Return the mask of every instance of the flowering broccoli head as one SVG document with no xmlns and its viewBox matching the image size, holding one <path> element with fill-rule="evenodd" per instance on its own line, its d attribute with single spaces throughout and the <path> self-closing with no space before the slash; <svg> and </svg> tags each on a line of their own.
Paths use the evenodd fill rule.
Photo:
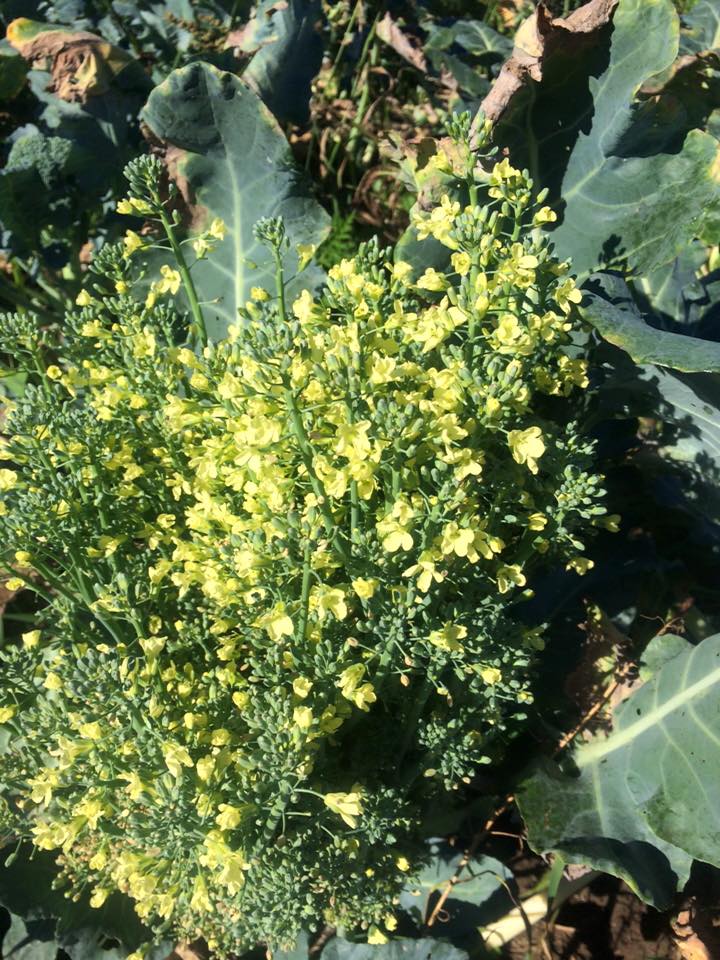
<svg viewBox="0 0 720 960">
<path fill-rule="evenodd" d="M 423 813 L 437 795 L 469 781 L 478 765 L 494 762 L 525 720 L 542 628 L 525 625 L 513 613 L 541 563 L 587 570 L 586 541 L 596 527 L 608 524 L 591 444 L 576 427 L 573 410 L 588 379 L 569 264 L 556 261 L 540 226 L 552 217 L 533 200 L 527 178 L 503 161 L 472 181 L 466 201 L 450 195 L 412 217 L 421 246 L 438 241 L 447 256 L 423 272 L 371 242 L 332 268 L 321 291 L 291 290 L 281 272 L 285 233 L 278 220 L 257 225 L 279 267 L 276 290 L 256 289 L 224 341 L 204 343 L 188 262 L 162 263 L 150 288 L 131 281 L 127 263 L 151 242 L 135 234 L 99 262 L 106 278 L 84 293 L 57 343 L 23 318 L 8 318 L 2 335 L 36 380 L 8 417 L 0 482 L 0 538 L 7 568 L 45 604 L 21 647 L 6 650 L 0 716 L 12 737 L 0 760 L 7 826 L 58 856 L 71 885 L 90 888 L 95 907 L 115 889 L 127 892 L 152 928 L 190 939 L 202 934 L 223 954 L 259 941 L 284 944 L 318 920 L 370 928 L 375 942 L 393 927 L 393 905 L 409 873 L 421 863 Z M 198 349 L 182 344 L 183 317 L 176 309 L 185 283 Z M 215 221 L 194 252 L 207 257 L 224 232 Z M 158 193 L 127 200 L 128 209 L 160 213 Z"/>
</svg>

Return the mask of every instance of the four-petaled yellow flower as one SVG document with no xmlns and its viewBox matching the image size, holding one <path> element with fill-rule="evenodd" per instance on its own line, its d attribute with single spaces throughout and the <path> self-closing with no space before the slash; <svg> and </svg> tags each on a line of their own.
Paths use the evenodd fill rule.
<svg viewBox="0 0 720 960">
<path fill-rule="evenodd" d="M 186 747 L 176 742 L 168 742 L 163 745 L 162 750 L 165 763 L 173 777 L 178 778 L 181 776 L 183 767 L 193 767 L 193 761 Z"/>
<path fill-rule="evenodd" d="M 216 818 L 216 822 L 221 830 L 231 830 L 238 826 L 242 818 L 241 810 L 229 804 L 221 803 L 218 806 L 219 813 Z"/>
<path fill-rule="evenodd" d="M 428 639 L 434 645 L 449 652 L 458 652 L 463 650 L 463 646 L 459 641 L 467 637 L 467 627 L 448 622 L 440 629 L 431 632 Z"/>
<path fill-rule="evenodd" d="M 313 722 L 313 714 L 311 708 L 307 707 L 295 707 L 293 714 L 293 721 L 301 730 L 305 730 L 309 729 Z"/>
<path fill-rule="evenodd" d="M 357 578 L 352 581 L 351 586 L 359 598 L 366 600 L 372 598 L 376 591 L 378 586 L 378 580 L 374 578 Z"/>
<path fill-rule="evenodd" d="M 135 252 L 143 247 L 143 240 L 137 233 L 128 229 L 123 240 L 124 250 L 124 257 L 130 257 Z"/>
<path fill-rule="evenodd" d="M 181 275 L 176 269 L 172 268 L 168 265 L 162 265 L 160 269 L 162 280 L 158 281 L 156 287 L 157 293 L 169 293 L 173 295 L 178 293 L 181 282 Z"/>
<path fill-rule="evenodd" d="M 258 620 L 255 625 L 265 630 L 272 641 L 280 641 L 284 636 L 291 636 L 295 630 L 291 619 L 285 611 L 284 605 L 280 604 L 267 613 Z"/>
<path fill-rule="evenodd" d="M 502 678 L 502 673 L 498 668 L 487 666 L 480 668 L 479 673 L 484 682 L 490 685 L 496 685 Z"/>
<path fill-rule="evenodd" d="M 317 610 L 318 618 L 321 622 L 325 619 L 328 613 L 332 613 L 335 618 L 342 621 L 347 615 L 348 611 L 343 590 L 339 588 L 333 588 L 325 586 L 321 586 L 312 592 L 311 597 L 311 605 Z"/>
<path fill-rule="evenodd" d="M 419 289 L 423 289 L 436 292 L 444 291 L 448 287 L 449 283 L 444 274 L 440 273 L 432 267 L 426 269 L 417 281 L 416 285 Z"/>
<path fill-rule="evenodd" d="M 497 572 L 498 589 L 501 594 L 506 593 L 515 586 L 524 586 L 526 583 L 526 578 L 522 571 L 521 565 L 516 564 L 500 566 Z"/>
<path fill-rule="evenodd" d="M 3 467 L 0 471 L 0 492 L 8 491 L 12 489 L 17 485 L 18 479 L 18 474 L 14 471 Z"/>
<path fill-rule="evenodd" d="M 347 825 L 353 829 L 357 827 L 357 819 L 362 813 L 362 794 L 358 786 L 354 786 L 351 792 L 345 793 L 341 792 L 325 794 L 323 798 L 326 805 L 330 810 L 340 816 Z"/>
<path fill-rule="evenodd" d="M 526 464 L 533 475 L 538 472 L 537 460 L 544 454 L 546 447 L 540 427 L 534 426 L 523 430 L 513 430 L 508 433 L 508 442 L 514 460 L 520 464 Z"/>
</svg>

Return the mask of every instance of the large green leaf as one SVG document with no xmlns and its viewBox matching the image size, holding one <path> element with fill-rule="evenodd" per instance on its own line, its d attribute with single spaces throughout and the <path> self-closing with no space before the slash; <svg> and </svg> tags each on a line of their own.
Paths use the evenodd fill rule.
<svg viewBox="0 0 720 960">
<path fill-rule="evenodd" d="M 55 960 L 58 947 L 52 936 L 52 931 L 43 930 L 42 932 L 32 929 L 32 925 L 27 925 L 20 917 L 11 915 L 9 928 L 2 939 L 2 954 L 3 960 Z"/>
<path fill-rule="evenodd" d="M 512 51 L 512 42 L 482 21 L 459 19 L 449 25 L 439 25 L 429 20 L 423 24 L 428 33 L 424 51 L 433 68 L 439 73 L 444 69 L 451 74 L 461 90 L 473 97 L 485 96 L 489 87 L 489 76 L 497 74 L 501 63 Z"/>
<path fill-rule="evenodd" d="M 193 269 L 193 275 L 204 310 L 208 331 L 212 337 L 222 336 L 228 325 L 237 320 L 237 310 L 247 301 L 252 286 L 274 287 L 274 269 L 268 250 L 256 240 L 252 227 L 263 217 L 282 216 L 292 245 L 286 258 L 287 275 L 291 278 L 296 270 L 298 259 L 294 245 L 321 242 L 329 228 L 329 217 L 312 197 L 307 184 L 293 160 L 289 146 L 273 116 L 255 92 L 236 77 L 200 62 L 175 71 L 151 93 L 142 115 L 153 136 L 165 145 L 170 173 L 176 179 L 187 202 L 192 220 L 191 230 L 198 231 L 216 217 L 222 218 L 227 228 L 226 237 L 209 259 L 198 262 Z"/>
<path fill-rule="evenodd" d="M 664 366 L 686 372 L 709 372 L 720 373 L 720 343 L 715 342 L 657 328 L 646 321 L 633 299 L 629 288 L 625 281 L 614 275 L 598 275 L 585 293 L 583 312 L 587 320 L 611 343 L 623 349 L 638 363 Z"/>
<path fill-rule="evenodd" d="M 717 170 L 718 144 L 713 137 L 695 129 L 689 132 L 678 152 L 660 152 L 648 155 L 644 124 L 633 130 L 634 111 L 633 100 L 642 84 L 671 65 L 678 53 L 679 21 L 671 0 L 620 0 L 615 13 L 608 66 L 601 77 L 588 80 L 593 99 L 591 127 L 579 133 L 562 183 L 563 219 L 554 236 L 560 256 L 572 257 L 575 270 L 583 275 L 599 264 L 621 258 L 642 271 L 651 270 L 671 260 L 695 235 L 704 217 L 720 206 L 720 187 Z"/>
<path fill-rule="evenodd" d="M 699 318 L 698 313 L 708 306 L 712 292 L 709 288 L 716 278 L 711 277 L 700 279 L 698 272 L 707 259 L 707 250 L 702 244 L 696 242 L 687 246 L 672 263 L 641 277 L 631 278 L 630 282 L 637 296 L 645 300 L 664 328 L 673 329 L 667 326 L 668 322 L 683 325 L 690 325 L 694 328 Z"/>
<path fill-rule="evenodd" d="M 292 0 L 280 2 L 276 0 L 262 0 L 250 22 L 243 28 L 241 48 L 246 51 L 255 50 L 254 56 L 242 76 L 260 95 L 275 117 L 301 124 L 306 123 L 310 116 L 309 104 L 311 93 L 311 83 L 322 64 L 323 46 L 316 25 L 321 16 L 320 0 Z"/>
<path fill-rule="evenodd" d="M 129 953 L 128 947 L 117 945 L 100 931 L 89 927 L 83 927 L 67 932 L 58 931 L 54 918 L 26 920 L 0 907 L 0 956 L 5 960 L 74 960 L 125 960 Z M 143 953 L 147 960 L 163 960 L 172 952 L 173 944 L 169 941 L 158 941 L 149 948 L 145 944 Z M 3 934 L 3 929 L 8 924 L 7 928 Z"/>
<path fill-rule="evenodd" d="M 18 94 L 25 84 L 28 68 L 26 62 L 12 47 L 7 40 L 1 40 L 0 45 L 0 102 L 4 102 L 12 99 Z"/>
<path fill-rule="evenodd" d="M 682 33 L 680 43 L 680 49 L 682 53 L 697 53 L 720 49 L 720 7 L 715 0 L 697 0 L 690 11 L 682 17 L 685 28 Z"/>
<path fill-rule="evenodd" d="M 644 444 L 639 455 L 644 477 L 664 505 L 682 511 L 691 517 L 692 540 L 683 545 L 683 549 L 697 553 L 696 563 L 710 571 L 712 560 L 702 556 L 700 544 L 720 544 L 720 375 L 700 373 L 688 374 L 653 365 L 636 366 L 625 354 L 600 347 L 598 359 L 603 355 L 603 381 L 596 394 L 593 424 L 618 420 L 624 423 L 638 421 L 655 425 L 651 442 Z"/>
<path fill-rule="evenodd" d="M 700 515 L 714 522 L 720 522 L 720 376 L 709 374 L 684 375 L 654 367 L 642 368 L 642 374 L 655 388 L 663 399 L 658 415 L 672 427 L 669 438 L 659 449 L 660 458 L 684 470 L 686 496 Z"/>
<path fill-rule="evenodd" d="M 526 781 L 520 795 L 520 806 L 528 824 L 530 844 L 537 850 L 555 850 L 574 862 L 584 862 L 625 879 L 644 899 L 661 908 L 669 903 L 676 888 L 684 886 L 693 857 L 720 867 L 720 634 L 679 652 L 675 643 L 664 653 L 655 648 L 652 659 L 657 671 L 616 709 L 612 732 L 580 746 L 572 756 L 572 769 L 564 771 L 549 763 Z"/>
<path fill-rule="evenodd" d="M 331 940 L 323 951 L 324 960 L 467 960 L 469 954 L 445 942 L 434 939 L 417 939 L 399 938 L 382 945 L 373 945 L 365 943 L 353 943 L 337 936 Z"/>
<path fill-rule="evenodd" d="M 559 202 L 562 179 L 580 131 L 589 129 L 594 108 L 589 79 L 602 76 L 607 71 L 612 25 L 609 21 L 614 5 L 612 1 L 592 0 L 561 20 L 553 19 L 542 4 L 521 26 L 516 36 L 514 51 L 482 106 L 484 111 L 495 120 L 495 139 L 498 146 L 507 147 L 516 166 L 528 169 L 535 183 L 547 188 L 553 203 Z"/>
<path fill-rule="evenodd" d="M 420 922 L 427 918 L 438 898 L 458 871 L 463 860 L 462 854 L 449 855 L 452 850 L 443 851 L 434 845 L 432 858 L 417 878 L 410 882 L 400 896 L 400 905 Z M 512 871 L 499 861 L 489 856 L 482 856 L 472 860 L 462 872 L 459 881 L 453 887 L 451 895 L 447 902 L 451 911 L 450 899 L 478 906 L 482 905 L 508 882 L 512 880 Z"/>
</svg>

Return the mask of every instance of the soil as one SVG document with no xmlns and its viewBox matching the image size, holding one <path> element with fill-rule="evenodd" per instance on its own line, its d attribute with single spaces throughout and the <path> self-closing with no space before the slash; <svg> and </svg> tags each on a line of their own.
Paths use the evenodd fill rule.
<svg viewBox="0 0 720 960">
<path fill-rule="evenodd" d="M 563 906 L 554 924 L 540 923 L 533 927 L 533 940 L 529 954 L 527 937 L 523 935 L 515 938 L 505 949 L 503 956 L 509 960 L 525 960 L 529 956 L 534 960 L 623 960 L 685 960 L 677 945 L 669 917 L 646 906 L 622 882 L 608 876 L 602 876 L 580 891 Z"/>
<path fill-rule="evenodd" d="M 533 926 L 531 945 L 524 933 L 506 945 L 501 955 L 506 960 L 720 960 L 720 873 L 705 865 L 696 863 L 684 895 L 678 898 L 673 908 L 665 912 L 660 912 L 645 904 L 622 881 L 605 874 L 596 874 L 594 879 L 564 903 L 553 923 L 540 922 Z M 527 897 L 547 871 L 547 863 L 523 846 L 512 857 L 504 859 L 513 871 L 521 899 Z"/>
</svg>

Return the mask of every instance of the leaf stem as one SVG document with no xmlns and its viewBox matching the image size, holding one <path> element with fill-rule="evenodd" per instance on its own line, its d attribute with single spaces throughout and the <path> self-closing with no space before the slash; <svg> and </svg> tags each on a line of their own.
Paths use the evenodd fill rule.
<svg viewBox="0 0 720 960">
<path fill-rule="evenodd" d="M 335 550 L 344 563 L 348 564 L 350 559 L 328 504 L 327 496 L 313 466 L 313 451 L 302 421 L 301 413 L 296 403 L 292 392 L 288 389 L 285 394 L 292 426 L 300 449 L 301 455 L 321 512 L 327 533 Z"/>
<path fill-rule="evenodd" d="M 279 249 L 273 246 L 273 252 L 276 264 L 276 270 L 275 274 L 276 286 L 280 316 L 283 323 L 287 324 L 287 310 L 285 294 L 284 269 Z"/>
<path fill-rule="evenodd" d="M 193 317 L 195 333 L 202 347 L 206 346 L 208 341 L 207 330 L 194 283 L 180 244 L 177 239 L 174 229 L 158 197 L 154 197 L 158 205 L 159 216 L 176 260 L 189 302 Z"/>
<path fill-rule="evenodd" d="M 311 575 L 311 542 L 309 536 L 305 542 L 303 562 L 303 569 L 300 606 L 300 615 L 297 630 L 297 638 L 298 644 L 304 640 L 308 621 L 309 598 Z"/>
</svg>

